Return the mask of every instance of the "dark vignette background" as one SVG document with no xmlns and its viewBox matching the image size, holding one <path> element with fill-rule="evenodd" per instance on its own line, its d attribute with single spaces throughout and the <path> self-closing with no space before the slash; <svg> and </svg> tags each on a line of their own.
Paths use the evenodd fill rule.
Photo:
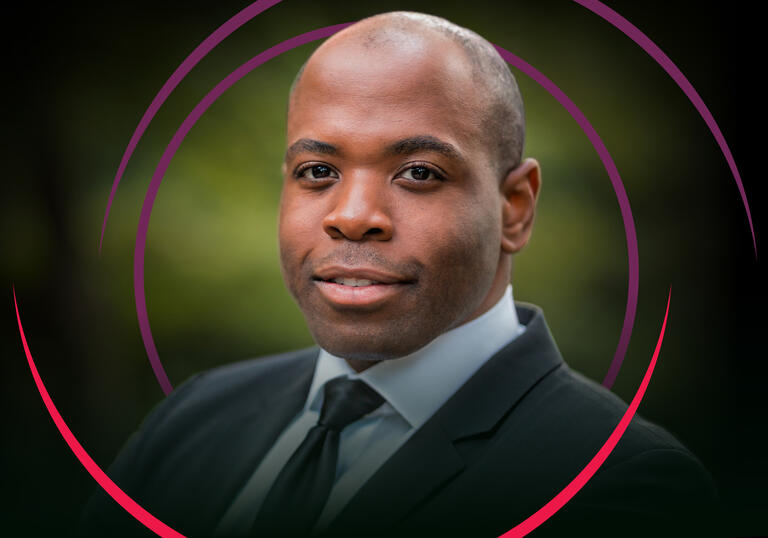
<svg viewBox="0 0 768 538">
<path fill-rule="evenodd" d="M 106 468 L 123 441 L 162 395 L 148 365 L 136 323 L 132 285 L 133 242 L 141 201 L 158 158 L 177 125 L 214 83 L 257 52 L 301 32 L 387 10 L 406 9 L 436 13 L 475 30 L 538 67 L 572 97 L 597 128 L 621 171 L 637 221 L 642 274 L 638 316 L 630 349 L 614 390 L 628 401 L 634 393 L 651 355 L 669 286 L 673 289 L 669 328 L 657 369 L 639 413 L 672 430 L 713 471 L 726 507 L 725 535 L 748 536 L 768 533 L 763 334 L 765 318 L 759 297 L 764 290 L 741 201 L 724 160 L 696 111 L 657 65 L 615 29 L 572 2 L 475 2 L 454 6 L 428 1 L 343 4 L 286 0 L 245 26 L 196 67 L 163 108 L 137 150 L 117 194 L 100 259 L 96 253 L 101 220 L 114 173 L 132 131 L 161 84 L 196 45 L 248 2 L 150 2 L 143 1 L 40 6 L 5 13 L 2 243 L 5 314 L 3 321 L 3 535 L 67 535 L 94 483 L 63 442 L 38 396 L 18 338 L 10 288 L 15 284 L 26 333 L 44 382 L 71 429 L 97 462 Z M 275 220 L 285 94 L 294 72 L 316 43 L 271 61 L 235 86 L 199 122 L 176 157 L 161 188 L 150 227 L 146 271 L 149 312 L 157 344 L 171 380 L 177 385 L 193 372 L 234 360 L 311 344 L 300 314 L 281 285 L 276 259 Z M 516 298 L 542 305 L 567 361 L 601 381 L 616 345 L 626 294 L 626 252 L 615 198 L 596 156 L 571 119 L 534 83 L 517 73 L 529 111 L 528 153 L 543 161 L 544 185 L 536 232 L 529 249 L 518 257 L 514 280 Z M 762 89 L 758 82 L 764 51 L 758 18 L 747 3 L 683 2 L 608 2 L 654 40 L 688 76 L 716 117 L 739 164 L 751 204 L 761 258 L 762 205 L 757 196 L 765 140 Z"/>
</svg>

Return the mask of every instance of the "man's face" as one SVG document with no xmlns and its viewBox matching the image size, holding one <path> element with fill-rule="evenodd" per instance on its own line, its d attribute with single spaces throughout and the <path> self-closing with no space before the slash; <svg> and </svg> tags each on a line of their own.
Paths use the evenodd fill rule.
<svg viewBox="0 0 768 538">
<path fill-rule="evenodd" d="M 390 53 L 337 43 L 318 51 L 306 67 L 291 102 L 287 128 L 287 148 L 280 208 L 279 237 L 283 276 L 304 315 L 317 344 L 334 354 L 348 359 L 377 360 L 399 357 L 421 348 L 442 333 L 475 317 L 485 305 L 500 263 L 502 198 L 481 125 L 482 105 L 472 81 L 471 68 L 461 50 L 448 40 L 416 40 L 403 44 L 395 57 Z"/>
</svg>

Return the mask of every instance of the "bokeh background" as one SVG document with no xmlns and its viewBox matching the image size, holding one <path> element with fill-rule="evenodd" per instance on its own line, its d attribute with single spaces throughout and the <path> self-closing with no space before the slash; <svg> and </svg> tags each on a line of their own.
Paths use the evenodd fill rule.
<svg viewBox="0 0 768 538">
<path fill-rule="evenodd" d="M 571 97 L 597 129 L 619 168 L 634 212 L 640 255 L 640 297 L 632 341 L 613 391 L 630 400 L 652 355 L 671 285 L 671 312 L 662 354 L 639 413 L 669 429 L 698 455 L 716 478 L 726 509 L 725 535 L 746 536 L 768 533 L 768 460 L 765 441 L 763 285 L 743 205 L 724 158 L 692 105 L 662 69 L 623 34 L 573 1 L 493 2 L 378 1 L 350 3 L 285 0 L 242 27 L 204 59 L 172 94 L 143 137 L 118 189 L 99 256 L 99 233 L 115 171 L 133 130 L 159 88 L 193 48 L 248 2 L 153 2 L 141 1 L 39 6 L 7 13 L 5 36 L 2 230 L 3 282 L 3 535 L 67 535 L 95 484 L 68 449 L 47 414 L 29 372 L 18 335 L 11 286 L 15 287 L 25 331 L 43 380 L 62 415 L 96 462 L 105 468 L 145 414 L 164 397 L 149 366 L 138 329 L 133 292 L 133 249 L 142 200 L 159 157 L 182 119 L 219 80 L 257 53 L 299 33 L 389 10 L 406 9 L 437 14 L 472 29 L 536 66 Z M 177 384 L 198 371 L 240 359 L 312 345 L 301 314 L 283 286 L 277 261 L 276 225 L 287 91 L 297 69 L 320 41 L 280 56 L 247 75 L 211 107 L 188 135 L 166 174 L 152 212 L 145 267 L 148 310 L 156 345 L 172 383 Z M 627 248 L 616 196 L 596 152 L 567 112 L 533 80 L 515 70 L 529 116 L 526 154 L 541 161 L 544 181 L 533 240 L 514 262 L 515 298 L 541 305 L 569 365 L 601 382 L 617 345 L 627 297 Z M 746 2 L 721 3 L 612 2 L 607 3 L 637 25 L 673 59 L 696 87 L 722 127 L 743 174 L 760 248 L 762 214 L 755 189 L 762 179 L 762 96 L 750 61 L 763 56 L 756 18 Z"/>
</svg>

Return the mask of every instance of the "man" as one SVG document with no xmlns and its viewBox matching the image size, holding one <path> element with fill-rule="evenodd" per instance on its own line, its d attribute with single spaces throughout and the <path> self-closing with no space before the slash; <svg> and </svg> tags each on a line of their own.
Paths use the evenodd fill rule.
<svg viewBox="0 0 768 538">
<path fill-rule="evenodd" d="M 314 52 L 298 75 L 290 93 L 279 230 L 282 274 L 319 347 L 235 364 L 198 375 L 177 390 L 152 412 L 109 470 L 112 478 L 150 512 L 181 532 L 194 536 L 322 536 L 417 535 L 498 536 L 534 512 L 566 486 L 605 442 L 627 407 L 608 391 L 570 370 L 563 362 L 538 308 L 513 303 L 510 281 L 512 258 L 529 240 L 541 178 L 538 162 L 523 158 L 523 103 L 509 69 L 490 44 L 475 34 L 437 17 L 398 11 L 366 19 L 333 36 Z M 697 460 L 665 431 L 636 417 L 598 475 L 540 531 L 597 534 L 665 533 L 672 523 L 693 527 L 695 512 L 714 498 L 710 478 Z M 129 535 L 143 530 L 102 494 L 95 497 L 86 513 L 84 531 L 99 535 Z"/>
</svg>

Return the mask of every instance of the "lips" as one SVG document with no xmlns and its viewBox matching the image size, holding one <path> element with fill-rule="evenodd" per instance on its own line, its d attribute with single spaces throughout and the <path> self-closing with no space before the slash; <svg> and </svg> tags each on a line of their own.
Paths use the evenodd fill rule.
<svg viewBox="0 0 768 538">
<path fill-rule="evenodd" d="M 368 286 L 376 284 L 380 284 L 381 283 L 376 281 L 367 279 L 345 278 L 335 278 L 329 281 L 335 283 L 347 286 L 357 287 Z"/>
<path fill-rule="evenodd" d="M 377 284 L 391 284 L 412 282 L 416 279 L 403 275 L 400 275 L 374 268 L 362 267 L 334 266 L 329 266 L 321 268 L 315 272 L 313 279 L 327 281 L 336 281 L 343 284 L 343 281 L 349 281 L 351 285 L 356 285 L 351 282 L 370 281 Z"/>
<path fill-rule="evenodd" d="M 394 299 L 410 285 L 414 283 L 416 279 L 403 275 L 399 275 L 373 268 L 333 266 L 319 269 L 315 274 L 312 279 L 323 296 L 332 306 L 343 307 L 377 307 L 389 300 Z"/>
</svg>

